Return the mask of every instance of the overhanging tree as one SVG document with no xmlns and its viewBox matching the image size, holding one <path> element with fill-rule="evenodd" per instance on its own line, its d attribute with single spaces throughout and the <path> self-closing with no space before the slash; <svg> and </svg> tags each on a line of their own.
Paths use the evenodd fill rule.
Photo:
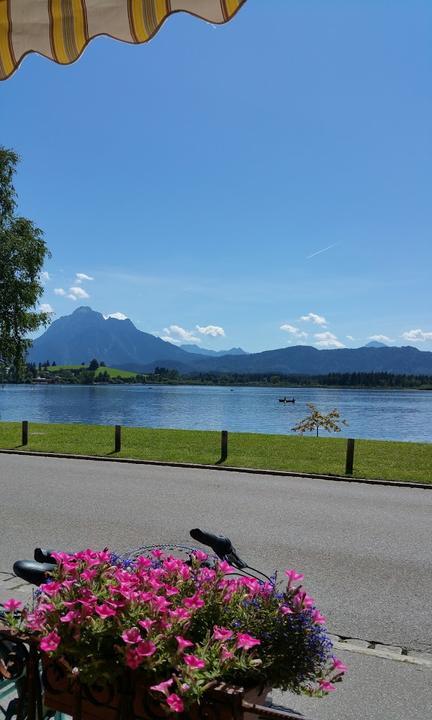
<svg viewBox="0 0 432 720">
<path fill-rule="evenodd" d="M 43 292 L 41 273 L 44 261 L 50 254 L 43 237 L 42 231 L 29 219 L 16 215 L 16 194 L 13 183 L 13 179 L 19 159 L 18 155 L 13 151 L 0 146 L 0 375 L 6 370 L 12 370 L 16 378 L 24 362 L 27 350 L 31 342 L 28 338 L 28 334 L 49 323 L 49 313 L 38 311 L 36 306 Z"/>
</svg>

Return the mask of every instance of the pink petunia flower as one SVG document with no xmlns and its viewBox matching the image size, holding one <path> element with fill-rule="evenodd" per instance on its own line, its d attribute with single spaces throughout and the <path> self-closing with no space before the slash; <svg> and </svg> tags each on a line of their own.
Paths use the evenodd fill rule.
<svg viewBox="0 0 432 720">
<path fill-rule="evenodd" d="M 164 553 L 163 550 L 157 548 L 153 550 L 152 550 L 151 554 L 157 559 L 160 559 L 164 557 Z"/>
<path fill-rule="evenodd" d="M 319 682 L 320 690 L 322 690 L 326 692 L 330 692 L 336 690 L 335 686 L 330 682 L 322 679 L 320 679 Z"/>
<path fill-rule="evenodd" d="M 166 701 L 171 710 L 175 712 L 183 712 L 184 708 L 184 704 L 183 700 L 176 694 L 174 693 L 167 697 Z"/>
<path fill-rule="evenodd" d="M 133 627 L 128 630 L 124 631 L 121 636 L 125 643 L 130 644 L 137 644 L 143 639 L 138 628 L 137 627 Z"/>
<path fill-rule="evenodd" d="M 138 668 L 143 662 L 143 657 L 138 653 L 136 648 L 129 646 L 126 651 L 126 657 L 125 661 L 127 666 L 134 670 Z"/>
<path fill-rule="evenodd" d="M 62 589 L 70 590 L 76 585 L 76 581 L 71 579 L 67 580 L 62 581 L 61 585 Z"/>
<path fill-rule="evenodd" d="M 156 592 L 161 588 L 163 587 L 163 583 L 159 581 L 156 577 L 152 577 L 148 579 L 148 583 L 151 588 L 154 592 Z"/>
<path fill-rule="evenodd" d="M 341 673 L 345 673 L 348 669 L 348 667 L 339 659 L 335 657 L 334 659 L 333 657 L 333 669 L 338 671 Z"/>
<path fill-rule="evenodd" d="M 326 621 L 326 619 L 318 610 L 314 610 L 311 615 L 313 622 L 317 624 L 324 624 Z"/>
<path fill-rule="evenodd" d="M 43 619 L 39 613 L 29 613 L 26 618 L 26 622 L 27 628 L 34 631 L 41 632 L 44 626 L 43 623 Z"/>
<path fill-rule="evenodd" d="M 150 602 L 152 609 L 156 612 L 160 612 L 164 613 L 172 604 L 162 596 L 156 595 L 158 596 L 154 596 Z"/>
<path fill-rule="evenodd" d="M 94 567 L 90 568 L 88 568 L 83 571 L 80 576 L 80 577 L 88 582 L 90 582 L 95 578 L 98 573 L 98 569 Z"/>
<path fill-rule="evenodd" d="M 214 579 L 216 575 L 216 571 L 210 568 L 205 567 L 201 567 L 199 573 L 199 580 L 202 582 L 210 581 L 214 580 Z"/>
<path fill-rule="evenodd" d="M 153 625 L 154 625 L 156 621 L 148 618 L 144 619 L 146 620 L 140 620 L 139 619 L 138 624 L 147 631 L 149 631 L 152 626 Z"/>
<path fill-rule="evenodd" d="M 103 603 L 103 604 L 94 608 L 95 612 L 103 619 L 116 615 L 116 611 L 114 607 L 110 604 L 106 603 Z"/>
<path fill-rule="evenodd" d="M 196 550 L 193 554 L 196 559 L 200 562 L 203 562 L 208 559 L 208 555 L 204 552 L 200 550 Z"/>
<path fill-rule="evenodd" d="M 314 599 L 305 592 L 298 592 L 293 599 L 293 603 L 295 603 L 297 609 L 308 609 L 314 606 L 315 602 Z"/>
<path fill-rule="evenodd" d="M 182 652 L 188 647 L 192 647 L 193 643 L 190 641 L 181 636 L 176 635 L 176 639 L 178 644 L 178 652 Z"/>
<path fill-rule="evenodd" d="M 80 617 L 78 612 L 73 610 L 69 610 L 66 614 L 59 617 L 59 620 L 63 623 L 67 623 L 72 622 Z"/>
<path fill-rule="evenodd" d="M 178 571 L 180 576 L 183 580 L 187 580 L 189 579 L 191 575 L 191 571 L 189 567 L 185 564 L 183 564 L 179 567 Z"/>
<path fill-rule="evenodd" d="M 102 561 L 99 552 L 89 549 L 75 553 L 75 557 L 79 559 L 84 561 L 88 566 L 97 565 L 101 564 Z"/>
<path fill-rule="evenodd" d="M 22 602 L 13 598 L 8 599 L 4 604 L 4 609 L 9 612 L 13 612 L 17 610 L 21 607 L 22 603 Z"/>
<path fill-rule="evenodd" d="M 230 630 L 226 628 L 217 626 L 214 626 L 213 634 L 213 638 L 217 640 L 224 641 L 228 640 L 233 637 L 233 632 Z"/>
<path fill-rule="evenodd" d="M 169 557 L 164 559 L 163 563 L 163 567 L 168 573 L 177 571 L 183 563 L 179 558 L 175 558 L 171 556 Z"/>
<path fill-rule="evenodd" d="M 46 652 L 52 652 L 56 651 L 61 641 L 60 637 L 54 630 L 46 636 L 41 639 L 40 645 L 40 649 Z"/>
<path fill-rule="evenodd" d="M 43 601 L 38 603 L 37 610 L 38 612 L 43 613 L 53 611 L 54 607 L 52 603 L 43 602 Z M 63 602 L 64 605 L 73 607 L 75 604 L 75 602 L 71 603 Z"/>
<path fill-rule="evenodd" d="M 167 696 L 169 692 L 168 688 L 173 684 L 173 679 L 168 679 L 170 680 L 163 681 L 156 685 L 150 686 L 150 689 L 155 691 L 160 692 Z"/>
<path fill-rule="evenodd" d="M 150 657 L 155 653 L 157 649 L 156 645 L 152 642 L 148 640 L 144 640 L 136 646 L 136 650 L 137 654 L 141 657 Z"/>
<path fill-rule="evenodd" d="M 295 582 L 301 582 L 304 578 L 304 574 L 298 573 L 293 569 L 288 569 L 284 571 L 284 573 L 288 579 L 288 587 L 289 587 Z"/>
<path fill-rule="evenodd" d="M 56 581 L 52 581 L 42 585 L 41 589 L 44 594 L 49 596 L 50 597 L 58 593 L 61 588 L 61 583 Z"/>
<path fill-rule="evenodd" d="M 281 613 L 285 615 L 293 614 L 293 610 L 289 607 L 285 605 L 284 605 L 280 607 L 280 609 Z"/>
<path fill-rule="evenodd" d="M 237 641 L 236 646 L 238 648 L 242 648 L 247 650 L 257 645 L 261 644 L 260 640 L 253 637 L 246 633 L 239 633 L 237 637 Z"/>
<path fill-rule="evenodd" d="M 205 604 L 204 600 L 200 597 L 198 592 L 193 595 L 194 596 L 188 597 L 187 596 L 184 600 L 184 604 L 187 608 L 192 609 L 197 609 L 201 607 Z"/>
<path fill-rule="evenodd" d="M 184 661 L 186 665 L 192 669 L 200 669 L 204 668 L 206 664 L 204 660 L 201 659 L 194 655 L 189 654 L 191 655 L 184 655 Z"/>
<path fill-rule="evenodd" d="M 221 651 L 221 659 L 224 661 L 228 661 L 233 659 L 234 658 L 234 654 L 230 651 L 227 650 L 225 646 L 222 646 Z"/>
<path fill-rule="evenodd" d="M 182 622 L 190 619 L 191 615 L 190 611 L 183 608 L 177 608 L 177 609 L 169 611 L 169 618 L 177 622 Z"/>
<path fill-rule="evenodd" d="M 164 588 L 165 593 L 167 597 L 169 597 L 178 594 L 179 592 L 178 588 L 169 585 L 165 585 Z"/>
<path fill-rule="evenodd" d="M 148 569 L 151 565 L 151 561 L 148 557 L 144 556 L 138 556 L 140 557 L 136 558 L 135 563 L 140 570 Z"/>
</svg>

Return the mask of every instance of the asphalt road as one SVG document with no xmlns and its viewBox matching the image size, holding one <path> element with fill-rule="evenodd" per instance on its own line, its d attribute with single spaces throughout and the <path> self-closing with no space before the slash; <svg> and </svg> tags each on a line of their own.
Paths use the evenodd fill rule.
<svg viewBox="0 0 432 720">
<path fill-rule="evenodd" d="M 305 573 L 305 586 L 315 598 L 320 609 L 328 618 L 328 629 L 335 634 L 406 647 L 418 651 L 432 650 L 432 623 L 430 600 L 432 596 L 431 551 L 432 491 L 321 480 L 265 476 L 228 472 L 0 454 L 1 505 L 0 510 L 0 571 L 9 570 L 15 559 L 30 556 L 35 545 L 72 549 L 85 546 L 124 549 L 150 543 L 165 542 L 188 543 L 188 529 L 198 526 L 229 535 L 240 554 L 253 566 L 268 570 L 293 567 Z"/>
<path fill-rule="evenodd" d="M 158 542 L 189 543 L 188 529 L 198 526 L 230 535 L 239 552 L 251 565 L 266 570 L 294 567 L 306 574 L 305 587 L 313 594 L 321 611 L 328 617 L 328 628 L 334 634 L 407 648 L 418 653 L 432 650 L 432 624 L 429 601 L 432 595 L 431 558 L 431 529 L 432 491 L 320 480 L 275 477 L 218 471 L 185 469 L 91 461 L 0 454 L 0 580 L 4 579 L 16 558 L 31 557 L 35 545 L 71 549 L 108 546 L 120 550 Z M 351 669 L 338 692 L 321 701 L 273 692 L 274 699 L 310 718 L 355 720 L 381 718 L 394 720 L 430 720 L 432 701 L 432 654 L 423 666 L 363 655 L 361 649 L 355 653 L 338 652 Z M 11 591 L 13 580 L 0 583 L 1 600 L 26 590 Z"/>
</svg>

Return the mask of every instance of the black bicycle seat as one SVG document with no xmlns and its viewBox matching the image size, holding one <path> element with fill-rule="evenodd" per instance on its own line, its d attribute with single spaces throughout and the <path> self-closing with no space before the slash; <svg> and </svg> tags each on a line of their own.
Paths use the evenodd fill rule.
<svg viewBox="0 0 432 720">
<path fill-rule="evenodd" d="M 47 573 L 51 572 L 55 569 L 55 565 L 50 563 L 41 563 L 30 560 L 17 560 L 13 566 L 13 572 L 19 577 L 33 585 L 39 586 L 47 580 Z"/>
</svg>

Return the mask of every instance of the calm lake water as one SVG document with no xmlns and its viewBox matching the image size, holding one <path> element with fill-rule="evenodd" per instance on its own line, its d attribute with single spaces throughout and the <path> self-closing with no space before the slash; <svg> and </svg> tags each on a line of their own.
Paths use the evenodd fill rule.
<svg viewBox="0 0 432 720">
<path fill-rule="evenodd" d="M 291 432 L 292 426 L 307 414 L 306 402 L 314 402 L 322 412 L 337 407 L 349 424 L 339 435 L 348 437 L 432 442 L 432 392 L 420 391 L 333 389 L 311 388 L 278 388 L 187 386 L 148 386 L 126 385 L 96 386 L 49 386 L 5 385 L 0 391 L 0 421 L 20 421 L 24 419 L 37 422 L 59 423 L 114 424 L 146 427 L 203 429 L 282 434 Z M 284 405 L 278 402 L 278 397 L 295 397 L 297 403 Z"/>
</svg>

